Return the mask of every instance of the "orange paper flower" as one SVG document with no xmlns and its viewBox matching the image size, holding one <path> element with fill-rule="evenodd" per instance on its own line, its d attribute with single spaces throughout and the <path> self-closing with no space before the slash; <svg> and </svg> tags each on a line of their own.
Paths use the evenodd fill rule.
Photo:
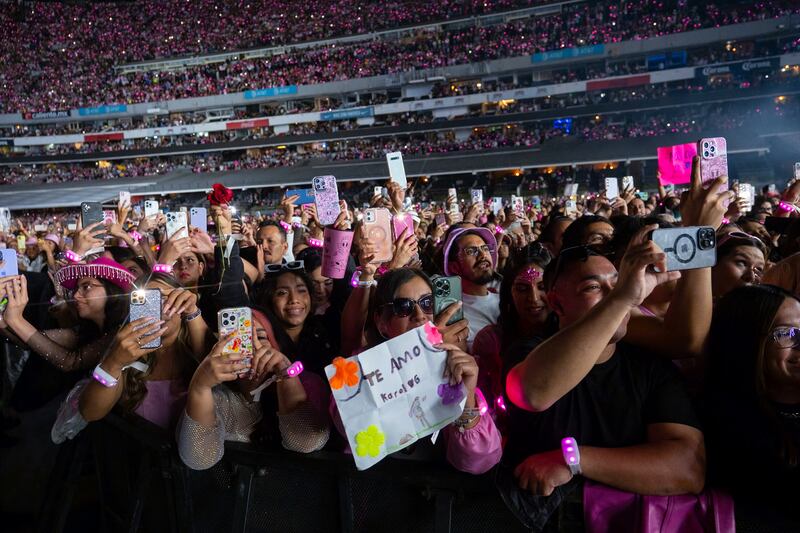
<svg viewBox="0 0 800 533">
<path fill-rule="evenodd" d="M 334 376 L 330 378 L 329 382 L 332 389 L 338 390 L 339 389 L 346 385 L 351 386 L 358 384 L 359 380 L 358 372 L 359 368 L 356 362 L 347 360 L 342 357 L 336 357 L 332 363 L 336 369 Z"/>
</svg>

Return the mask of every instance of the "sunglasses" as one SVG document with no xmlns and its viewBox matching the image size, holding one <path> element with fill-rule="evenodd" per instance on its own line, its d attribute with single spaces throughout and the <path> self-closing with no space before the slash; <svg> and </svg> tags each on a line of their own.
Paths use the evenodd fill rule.
<svg viewBox="0 0 800 533">
<path fill-rule="evenodd" d="M 275 264 L 268 264 L 264 266 L 265 273 L 272 274 L 284 272 L 289 271 L 301 271 L 305 270 L 304 264 L 304 260 L 291 261 L 291 262 Z"/>
<path fill-rule="evenodd" d="M 434 302 L 432 293 L 422 296 L 419 300 L 415 300 L 408 298 L 396 298 L 391 302 L 383 305 L 383 307 L 390 306 L 392 307 L 392 311 L 395 316 L 403 318 L 411 315 L 418 304 L 423 313 L 428 314 L 433 314 L 434 310 Z"/>
<path fill-rule="evenodd" d="M 787 326 L 785 327 L 779 327 L 773 330 L 772 335 L 773 340 L 780 348 L 800 348 L 800 328 Z"/>
</svg>

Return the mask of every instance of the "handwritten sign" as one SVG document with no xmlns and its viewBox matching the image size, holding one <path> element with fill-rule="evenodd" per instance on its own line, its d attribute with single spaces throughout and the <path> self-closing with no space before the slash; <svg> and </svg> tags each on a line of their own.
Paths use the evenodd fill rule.
<svg viewBox="0 0 800 533">
<path fill-rule="evenodd" d="M 461 415 L 466 401 L 466 395 L 463 385 L 451 386 L 443 376 L 447 353 L 433 348 L 442 338 L 432 324 L 428 323 L 353 357 L 337 359 L 325 369 L 358 470 L 367 469 L 385 457 L 445 427 Z"/>
<path fill-rule="evenodd" d="M 657 148 L 658 162 L 658 169 L 660 173 L 660 184 L 665 185 L 687 184 L 691 182 L 692 159 L 697 153 L 697 147 L 696 143 L 687 143 L 679 145 Z"/>
</svg>

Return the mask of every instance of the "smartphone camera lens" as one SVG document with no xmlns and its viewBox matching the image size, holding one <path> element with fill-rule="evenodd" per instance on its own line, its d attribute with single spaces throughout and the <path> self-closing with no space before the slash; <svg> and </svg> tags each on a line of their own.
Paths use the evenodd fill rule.
<svg viewBox="0 0 800 533">
<path fill-rule="evenodd" d="M 707 228 L 703 228 L 698 231 L 698 239 L 699 249 L 704 250 L 713 249 L 715 246 L 715 234 L 713 229 Z"/>
<path fill-rule="evenodd" d="M 708 149 L 709 145 L 709 144 L 707 141 L 703 143 L 703 145 L 704 149 Z"/>
</svg>

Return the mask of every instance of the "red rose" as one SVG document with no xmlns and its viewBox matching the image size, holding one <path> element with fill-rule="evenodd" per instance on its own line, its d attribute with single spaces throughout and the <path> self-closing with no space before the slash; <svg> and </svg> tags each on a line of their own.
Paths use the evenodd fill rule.
<svg viewBox="0 0 800 533">
<path fill-rule="evenodd" d="M 226 205 L 230 203 L 233 198 L 233 191 L 219 183 L 215 183 L 212 188 L 212 192 L 207 196 L 209 202 L 211 206 L 220 205 Z"/>
</svg>

